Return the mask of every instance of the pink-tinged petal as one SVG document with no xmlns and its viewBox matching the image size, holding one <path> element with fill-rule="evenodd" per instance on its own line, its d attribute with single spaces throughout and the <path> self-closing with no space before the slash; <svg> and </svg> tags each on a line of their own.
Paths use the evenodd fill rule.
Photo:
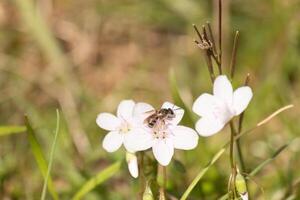
<svg viewBox="0 0 300 200">
<path fill-rule="evenodd" d="M 193 149 L 197 146 L 198 142 L 198 135 L 196 131 L 190 128 L 183 126 L 175 126 L 172 130 L 173 138 L 173 142 L 174 148 L 178 149 L 189 150 Z"/>
<path fill-rule="evenodd" d="M 125 100 L 121 101 L 119 105 L 117 110 L 117 114 L 118 118 L 126 120 L 127 119 L 131 119 L 133 115 L 133 111 L 135 104 L 136 103 L 132 100 Z"/>
<path fill-rule="evenodd" d="M 232 104 L 233 94 L 233 89 L 231 83 L 225 75 L 221 75 L 217 77 L 214 82 L 213 91 L 214 96 L 215 96 L 224 102 L 229 106 L 233 105 Z"/>
<path fill-rule="evenodd" d="M 138 103 L 134 106 L 133 115 L 135 119 L 141 122 L 142 122 L 149 116 L 155 112 L 155 109 L 149 104 L 141 102 Z"/>
<path fill-rule="evenodd" d="M 126 158 L 128 166 L 128 169 L 132 177 L 137 178 L 139 173 L 138 169 L 138 165 L 137 158 L 135 154 L 135 153 L 126 152 Z"/>
<path fill-rule="evenodd" d="M 196 129 L 200 136 L 206 137 L 209 136 L 216 134 L 218 132 L 224 127 L 226 123 L 224 123 L 217 119 L 208 117 L 203 117 L 199 119 L 196 124 Z"/>
<path fill-rule="evenodd" d="M 125 134 L 124 139 L 124 145 L 127 151 L 132 152 L 141 151 L 146 150 L 152 147 L 153 143 L 153 137 L 151 133 L 142 128 L 136 128 Z"/>
<path fill-rule="evenodd" d="M 113 152 L 119 149 L 121 146 L 123 142 L 123 136 L 117 131 L 111 131 L 105 136 L 102 144 L 104 149 L 108 152 Z"/>
<path fill-rule="evenodd" d="M 103 129 L 111 131 L 116 130 L 117 130 L 120 125 L 121 125 L 121 121 L 115 116 L 109 113 L 100 113 L 97 117 L 96 121 L 97 125 Z"/>
<path fill-rule="evenodd" d="M 175 118 L 170 121 L 172 124 L 176 125 L 182 120 L 184 113 L 184 109 L 181 108 L 169 102 L 164 102 L 161 108 L 165 108 L 166 109 L 170 108 L 174 111 L 175 115 Z"/>
<path fill-rule="evenodd" d="M 251 88 L 247 86 L 243 86 L 235 90 L 233 96 L 233 108 L 235 115 L 238 115 L 242 113 L 247 107 L 249 103 L 252 98 L 253 94 Z"/>
<path fill-rule="evenodd" d="M 210 94 L 204 93 L 196 99 L 194 103 L 192 108 L 193 112 L 194 112 L 200 116 L 210 116 L 214 114 L 216 108 L 217 102 L 216 103 L 217 99 L 214 96 Z"/>
<path fill-rule="evenodd" d="M 170 162 L 174 153 L 174 147 L 170 139 L 166 139 L 164 140 L 156 140 L 152 148 L 154 156 L 159 163 L 164 166 L 167 166 Z"/>
<path fill-rule="evenodd" d="M 233 116 L 232 112 L 229 108 L 224 102 L 209 94 L 204 94 L 199 97 L 198 97 L 194 103 L 193 107 L 193 111 L 197 114 L 203 117 L 208 118 L 214 118 L 224 123 L 227 123 Z"/>
</svg>

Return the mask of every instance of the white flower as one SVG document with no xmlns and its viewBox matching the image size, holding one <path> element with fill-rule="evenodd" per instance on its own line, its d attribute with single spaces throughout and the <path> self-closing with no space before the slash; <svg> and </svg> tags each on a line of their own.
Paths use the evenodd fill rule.
<svg viewBox="0 0 300 200">
<path fill-rule="evenodd" d="M 129 135 L 127 139 L 131 141 L 129 145 L 132 150 L 137 151 L 142 151 L 151 148 L 156 159 L 161 165 L 165 166 L 169 164 L 174 153 L 174 149 L 179 149 L 188 150 L 192 149 L 196 147 L 198 143 L 198 137 L 197 133 L 193 129 L 183 126 L 177 125 L 181 120 L 184 114 L 184 110 L 180 108 L 169 102 L 165 102 L 162 106 L 162 108 L 171 108 L 175 113 L 175 117 L 171 120 L 167 120 L 166 123 L 160 123 L 152 128 L 149 128 L 145 123 L 144 128 L 145 132 L 135 132 Z M 137 103 L 134 110 L 134 115 L 137 116 L 144 121 L 149 115 L 149 111 L 154 111 L 154 109 L 151 105 L 144 103 Z"/>
<path fill-rule="evenodd" d="M 242 199 L 243 200 L 248 200 L 249 199 L 247 191 L 245 194 L 240 194 L 240 195 Z"/>
<path fill-rule="evenodd" d="M 124 100 L 120 102 L 117 111 L 117 117 L 109 113 L 102 113 L 97 116 L 96 122 L 98 126 L 106 130 L 110 131 L 105 137 L 103 141 L 103 147 L 106 151 L 110 152 L 114 152 L 120 148 L 123 143 L 126 149 L 126 150 L 130 152 L 134 152 L 129 146 L 130 140 L 127 139 L 129 135 L 135 133 L 144 132 L 144 129 L 141 128 L 141 123 L 138 118 L 133 117 L 133 110 L 135 106 L 135 102 L 132 100 Z"/>
<path fill-rule="evenodd" d="M 137 178 L 139 173 L 138 169 L 138 165 L 137 156 L 136 157 L 135 153 L 126 152 L 126 160 L 128 165 L 128 169 L 132 177 Z"/>
<path fill-rule="evenodd" d="M 252 97 L 252 91 L 250 87 L 246 86 L 241 87 L 233 91 L 232 85 L 228 79 L 225 75 L 220 75 L 215 79 L 213 89 L 213 95 L 205 93 L 197 98 L 193 105 L 193 111 L 201 117 L 196 124 L 196 129 L 201 136 L 210 136 L 220 131 L 234 116 L 238 116 L 240 114 L 245 110 L 249 103 Z"/>
</svg>

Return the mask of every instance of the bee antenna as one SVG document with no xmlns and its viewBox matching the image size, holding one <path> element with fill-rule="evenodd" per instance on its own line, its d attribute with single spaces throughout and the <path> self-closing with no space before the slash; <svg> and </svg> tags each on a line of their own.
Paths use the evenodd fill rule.
<svg viewBox="0 0 300 200">
<path fill-rule="evenodd" d="M 175 109 L 172 110 L 179 110 L 183 109 L 179 107 Z"/>
</svg>

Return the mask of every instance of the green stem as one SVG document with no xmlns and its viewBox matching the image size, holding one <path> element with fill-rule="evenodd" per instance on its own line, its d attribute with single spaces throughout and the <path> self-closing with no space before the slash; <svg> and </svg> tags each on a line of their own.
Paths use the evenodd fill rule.
<svg viewBox="0 0 300 200">
<path fill-rule="evenodd" d="M 165 190 L 167 181 L 166 171 L 166 167 L 161 165 L 159 165 L 160 171 L 161 169 L 162 179 L 162 185 L 160 186 L 159 193 L 160 193 L 159 196 L 159 200 L 166 200 Z"/>
<path fill-rule="evenodd" d="M 145 182 L 144 167 L 144 152 L 140 152 L 138 153 L 139 157 L 139 180 L 140 188 L 139 199 L 143 200 L 141 199 L 143 199 L 143 194 L 145 190 Z"/>
<path fill-rule="evenodd" d="M 234 158 L 233 154 L 234 142 L 235 132 L 234 128 L 233 121 L 230 121 L 231 134 L 230 143 L 230 160 L 231 168 L 234 169 Z"/>
<path fill-rule="evenodd" d="M 241 143 L 240 139 L 239 137 L 236 141 L 236 144 L 238 156 L 240 163 L 241 167 L 241 171 L 244 173 L 246 172 L 246 168 L 242 152 Z M 243 112 L 240 116 L 239 121 L 239 123 L 237 135 L 239 135 L 241 133 L 242 127 L 242 123 L 244 115 L 244 114 Z"/>
</svg>

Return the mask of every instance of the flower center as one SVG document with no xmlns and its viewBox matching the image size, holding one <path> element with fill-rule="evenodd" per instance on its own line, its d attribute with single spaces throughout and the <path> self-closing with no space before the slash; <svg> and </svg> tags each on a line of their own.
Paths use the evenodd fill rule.
<svg viewBox="0 0 300 200">
<path fill-rule="evenodd" d="M 167 125 L 163 123 L 159 123 L 157 126 L 153 127 L 152 131 L 153 137 L 153 138 L 163 140 L 167 138 L 169 134 L 168 130 L 168 126 Z"/>
<path fill-rule="evenodd" d="M 122 124 L 119 129 L 120 133 L 124 134 L 128 133 L 131 129 L 131 125 L 127 122 L 126 122 L 122 123 Z"/>
</svg>

